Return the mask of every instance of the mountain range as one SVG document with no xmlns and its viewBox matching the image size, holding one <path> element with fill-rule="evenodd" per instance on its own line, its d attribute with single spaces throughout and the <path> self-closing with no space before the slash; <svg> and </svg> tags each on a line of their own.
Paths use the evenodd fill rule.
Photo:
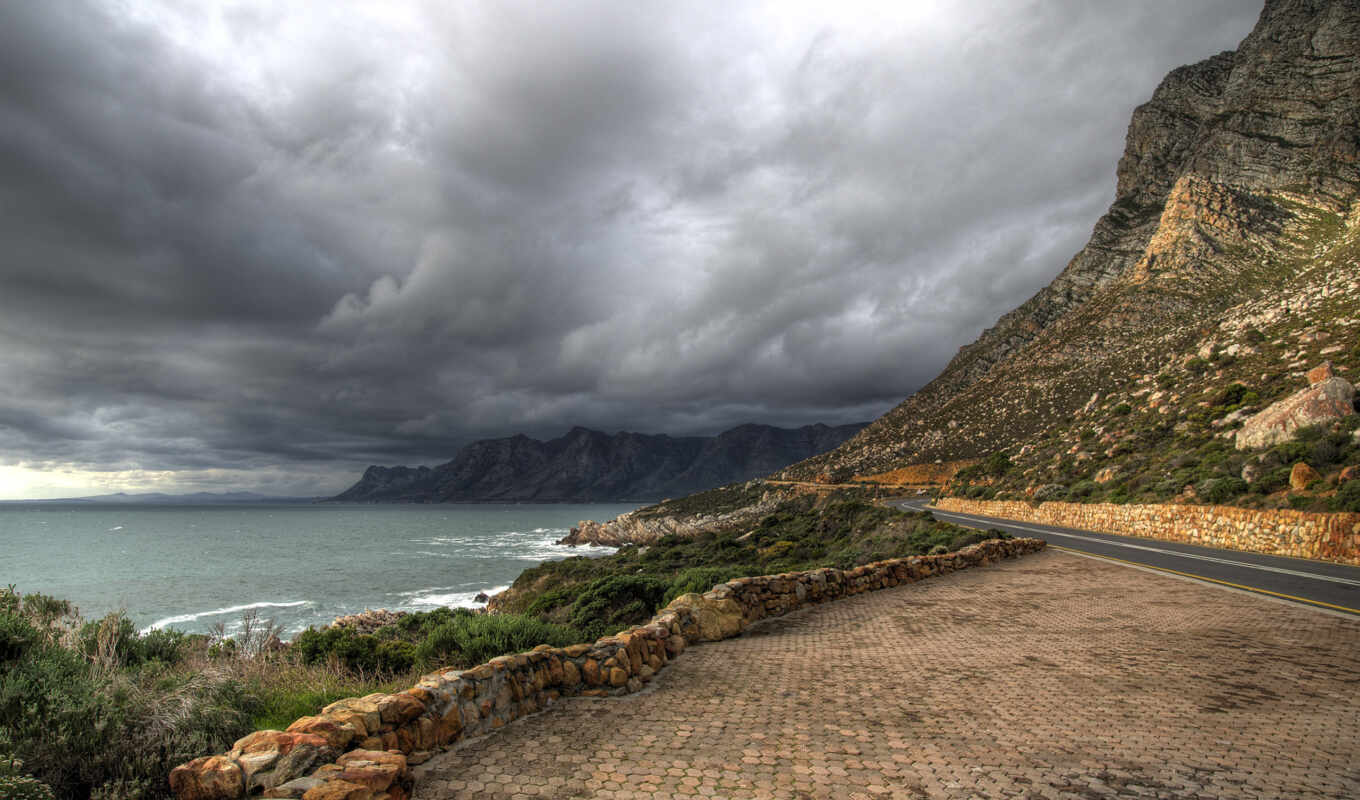
<svg viewBox="0 0 1360 800">
<path fill-rule="evenodd" d="M 434 467 L 370 466 L 356 484 L 331 500 L 339 502 L 437 503 L 442 502 L 584 502 L 648 500 L 680 496 L 763 475 L 781 467 L 836 447 L 865 426 L 861 423 L 833 427 L 820 424 L 791 429 L 752 424 L 741 425 L 711 437 L 678 437 L 621 432 L 612 435 L 578 426 L 559 438 L 543 441 L 523 435 L 476 441 L 463 447 L 450 462 Z"/>
</svg>

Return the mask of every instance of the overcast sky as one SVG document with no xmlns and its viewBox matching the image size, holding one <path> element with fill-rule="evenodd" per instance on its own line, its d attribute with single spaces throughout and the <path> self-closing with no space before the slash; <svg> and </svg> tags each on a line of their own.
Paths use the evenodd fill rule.
<svg viewBox="0 0 1360 800">
<path fill-rule="evenodd" d="M 469 439 L 518 433 L 553 437 L 573 426 L 708 435 L 746 421 L 793 425 L 871 420 L 934 377 L 958 348 L 1048 282 L 1081 246 L 1110 201 L 1129 116 L 1171 68 L 1235 47 L 1257 18 L 1261 0 L 774 2 L 193 2 L 57 2 L 0 3 L 0 498 L 108 492 L 252 489 L 283 495 L 339 492 L 369 463 L 441 463 Z"/>
</svg>

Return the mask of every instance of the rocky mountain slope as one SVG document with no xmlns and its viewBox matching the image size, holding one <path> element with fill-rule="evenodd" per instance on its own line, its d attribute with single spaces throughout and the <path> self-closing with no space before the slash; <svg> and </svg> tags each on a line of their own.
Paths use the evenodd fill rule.
<svg viewBox="0 0 1360 800">
<path fill-rule="evenodd" d="M 773 480 L 830 484 L 859 481 L 931 465 L 955 477 L 947 491 L 970 496 L 1161 502 L 1228 502 L 1325 510 L 1347 474 L 1360 476 L 1354 412 L 1299 426 L 1297 440 L 1237 448 L 1237 430 L 1270 407 L 1309 389 L 1308 371 L 1324 363 L 1348 387 L 1360 374 L 1360 5 L 1352 0 L 1267 0 L 1258 24 L 1237 49 L 1173 71 L 1133 115 L 1117 174 L 1116 198 L 1085 246 L 1050 284 L 961 350 L 936 379 L 838 448 L 776 472 Z M 759 498 L 788 488 L 776 483 L 640 510 L 609 534 L 624 537 L 645 518 L 650 529 L 688 531 L 707 518 L 738 526 L 760 515 Z M 1306 491 L 1288 485 L 1289 464 L 1304 461 L 1320 476 Z"/>
<path fill-rule="evenodd" d="M 863 427 L 863 423 L 833 427 L 818 424 L 792 430 L 748 423 L 712 437 L 675 437 L 622 432 L 613 435 L 578 427 L 558 439 L 543 442 L 523 435 L 476 441 L 463 448 L 452 461 L 436 467 L 369 467 L 358 483 L 332 500 L 347 502 L 584 502 L 618 500 L 648 500 L 685 495 L 728 483 L 749 479 L 836 447 Z"/>
<path fill-rule="evenodd" d="M 1049 285 L 960 352 L 939 377 L 840 448 L 782 471 L 779 478 L 844 480 L 917 463 L 977 458 L 1001 451 L 1014 451 L 1050 435 L 1079 442 L 1078 420 L 1127 402 L 1136 411 L 1160 385 L 1185 400 L 1240 376 L 1262 402 L 1296 390 L 1309 359 L 1331 357 L 1341 373 L 1354 375 L 1355 360 L 1357 192 L 1360 188 L 1360 5 L 1336 0 L 1269 0 L 1256 27 L 1239 48 L 1173 71 L 1133 116 L 1118 173 L 1116 199 L 1085 247 Z M 1188 418 L 1194 408 L 1162 402 L 1156 421 L 1162 425 L 1208 425 Z M 1210 356 L 1229 350 L 1252 369 L 1238 370 Z"/>
</svg>

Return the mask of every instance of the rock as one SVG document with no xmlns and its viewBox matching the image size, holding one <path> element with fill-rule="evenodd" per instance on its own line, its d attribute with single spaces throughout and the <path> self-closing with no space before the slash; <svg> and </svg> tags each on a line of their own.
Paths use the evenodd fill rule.
<svg viewBox="0 0 1360 800">
<path fill-rule="evenodd" d="M 489 600 L 489 596 L 484 592 L 479 592 L 474 598 L 474 602 L 486 604 Z"/>
<path fill-rule="evenodd" d="M 574 662 L 568 660 L 564 660 L 561 665 L 562 677 L 561 682 L 563 686 L 572 687 L 580 683 L 581 679 L 580 671 Z"/>
<path fill-rule="evenodd" d="M 1355 413 L 1354 408 L 1355 388 L 1341 377 L 1330 377 L 1274 404 L 1248 419 L 1236 435 L 1236 448 L 1241 450 L 1262 448 L 1292 439 L 1299 428 L 1326 423 Z"/>
<path fill-rule="evenodd" d="M 581 669 L 584 680 L 587 685 L 594 687 L 602 684 L 602 677 L 599 663 L 595 659 L 591 658 L 585 660 Z"/>
<path fill-rule="evenodd" d="M 1321 364 L 1307 372 L 1307 376 L 1310 386 L 1318 384 L 1336 376 L 1332 365 L 1330 361 L 1325 361 Z"/>
<path fill-rule="evenodd" d="M 407 760 L 403 754 L 379 751 L 355 750 L 342 755 L 335 764 L 324 767 L 315 774 L 325 780 L 329 774 L 336 776 L 332 779 L 365 786 L 377 793 L 384 791 L 394 784 L 400 783 L 407 776 Z"/>
<path fill-rule="evenodd" d="M 1360 479 L 1360 465 L 1351 465 L 1343 469 L 1340 474 L 1338 480 L 1339 484 L 1348 482 L 1353 480 Z"/>
<path fill-rule="evenodd" d="M 338 617 L 328 627 L 348 627 L 353 628 L 360 633 L 370 634 L 380 628 L 395 624 L 409 612 L 399 611 L 395 612 L 384 609 L 372 610 L 367 608 L 363 613 Z"/>
<path fill-rule="evenodd" d="M 291 798 L 295 800 L 304 796 L 307 791 L 323 784 L 322 780 L 312 777 L 302 777 L 287 782 L 270 789 L 266 789 L 262 796 L 268 798 Z"/>
<path fill-rule="evenodd" d="M 338 752 L 319 737 L 312 737 L 320 742 L 298 744 L 281 755 L 272 772 L 265 776 L 263 785 L 268 788 L 284 784 L 311 773 L 321 765 L 333 761 Z"/>
<path fill-rule="evenodd" d="M 419 699 L 409 694 L 400 693 L 391 695 L 376 695 L 382 722 L 394 725 L 402 725 L 418 717 L 425 712 L 425 706 Z"/>
<path fill-rule="evenodd" d="M 744 626 L 744 616 L 740 605 L 730 598 L 718 600 L 694 593 L 689 593 L 676 598 L 668 605 L 667 609 L 688 609 L 695 619 L 700 641 L 716 641 L 740 634 Z"/>
<path fill-rule="evenodd" d="M 1255 482 L 1260 475 L 1261 471 L 1261 467 L 1257 464 L 1253 463 L 1248 463 L 1243 466 L 1240 475 L 1241 479 L 1250 484 Z"/>
<path fill-rule="evenodd" d="M 375 793 L 368 787 L 342 780 L 334 780 L 325 782 L 306 791 L 302 796 L 302 800 L 375 800 Z"/>
<path fill-rule="evenodd" d="M 612 667 L 609 673 L 609 681 L 612 686 L 617 687 L 625 685 L 629 679 L 629 673 L 619 667 Z"/>
<path fill-rule="evenodd" d="M 357 733 L 353 725 L 343 725 L 330 718 L 322 716 L 307 716 L 297 720 L 288 727 L 288 732 L 305 733 L 312 734 L 322 737 L 332 747 L 338 750 L 344 750 L 356 737 Z"/>
<path fill-rule="evenodd" d="M 1314 482 L 1320 479 L 1320 475 L 1311 467 L 1307 463 L 1299 462 L 1292 467 L 1290 475 L 1290 485 L 1293 490 L 1298 491 L 1304 491 Z"/>
<path fill-rule="evenodd" d="M 237 764 L 227 757 L 218 755 L 197 758 L 172 770 L 169 777 L 170 788 L 178 800 L 236 800 L 245 796 L 245 781 L 243 772 Z"/>
<path fill-rule="evenodd" d="M 1094 477 L 1094 482 L 1101 484 L 1107 483 L 1114 479 L 1118 473 L 1118 467 L 1111 466 L 1099 470 Z"/>
<path fill-rule="evenodd" d="M 382 722 L 381 714 L 377 697 L 370 696 L 359 698 L 345 698 L 324 707 L 321 715 L 341 725 L 349 724 L 354 727 L 356 737 L 361 739 L 379 732 Z"/>
</svg>

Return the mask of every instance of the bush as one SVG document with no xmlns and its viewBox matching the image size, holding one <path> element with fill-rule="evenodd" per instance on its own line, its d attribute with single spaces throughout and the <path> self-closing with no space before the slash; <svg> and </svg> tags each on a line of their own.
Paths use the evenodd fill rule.
<svg viewBox="0 0 1360 800">
<path fill-rule="evenodd" d="M 0 798 L 7 800 L 54 800 L 55 796 L 51 788 L 37 780 L 23 773 L 23 762 L 0 752 Z"/>
<path fill-rule="evenodd" d="M 1253 491 L 1260 494 L 1271 494 L 1288 488 L 1291 470 L 1288 466 L 1274 469 L 1264 473 L 1256 480 L 1252 486 Z"/>
<path fill-rule="evenodd" d="M 311 664 L 335 663 L 353 672 L 388 675 L 410 669 L 412 661 L 408 653 L 381 646 L 393 644 L 370 634 L 363 634 L 350 627 L 331 627 L 320 630 L 309 629 L 299 634 L 292 642 L 293 651 L 304 663 Z"/>
<path fill-rule="evenodd" d="M 1060 484 L 1047 484 L 1038 488 L 1033 496 L 1035 500 L 1042 502 L 1044 501 L 1061 500 L 1065 498 L 1067 493 L 1066 487 Z"/>
<path fill-rule="evenodd" d="M 1352 480 L 1343 484 L 1332 499 L 1331 503 L 1333 510 L 1344 512 L 1360 512 L 1360 480 Z"/>
<path fill-rule="evenodd" d="M 586 641 L 587 637 L 580 631 L 567 626 L 552 624 L 527 616 L 512 614 L 461 615 L 435 628 L 415 650 L 415 658 L 427 666 L 471 667 L 502 655 L 525 652 L 542 643 L 559 647 Z"/>
<path fill-rule="evenodd" d="M 1196 491 L 1199 498 L 1210 503 L 1224 503 L 1247 492 L 1249 488 L 1247 483 L 1242 479 L 1234 477 L 1205 479 L 1196 486 Z"/>
<path fill-rule="evenodd" d="M 134 631 L 128 640 L 120 615 L 111 615 L 69 649 L 56 641 L 30 635 L 37 630 L 30 621 L 10 612 L 0 612 L 0 629 L 7 632 L 9 658 L 0 685 L 0 740 L 37 780 L 51 787 L 58 797 L 162 798 L 169 768 L 195 757 L 224 749 L 250 730 L 251 701 L 237 681 L 203 677 L 145 676 L 108 669 L 117 660 L 143 651 Z M 87 641 L 95 642 L 91 652 L 105 661 L 95 666 L 84 654 Z M 42 792 L 27 780 L 14 779 L 27 791 Z"/>
<path fill-rule="evenodd" d="M 668 583 L 656 577 L 635 575 L 619 575 L 599 579 L 588 585 L 577 597 L 571 608 L 569 623 L 585 633 L 591 639 L 610 634 L 628 625 L 644 622 L 655 612 L 670 587 Z"/>
<path fill-rule="evenodd" d="M 1308 464 L 1319 468 L 1338 463 L 1342 460 L 1345 437 L 1338 437 L 1328 436 L 1315 441 L 1309 451 Z M 1337 439 L 1342 439 L 1338 443 Z"/>
<path fill-rule="evenodd" d="M 677 597 L 691 592 L 702 593 L 711 589 L 716 585 L 747 574 L 745 570 L 737 567 L 698 567 L 683 570 L 677 574 L 659 603 L 659 607 L 664 607 Z"/>
<path fill-rule="evenodd" d="M 1132 411 L 1132 406 L 1127 403 L 1120 403 L 1111 410 L 1115 415 L 1124 416 L 1129 415 Z"/>
</svg>

